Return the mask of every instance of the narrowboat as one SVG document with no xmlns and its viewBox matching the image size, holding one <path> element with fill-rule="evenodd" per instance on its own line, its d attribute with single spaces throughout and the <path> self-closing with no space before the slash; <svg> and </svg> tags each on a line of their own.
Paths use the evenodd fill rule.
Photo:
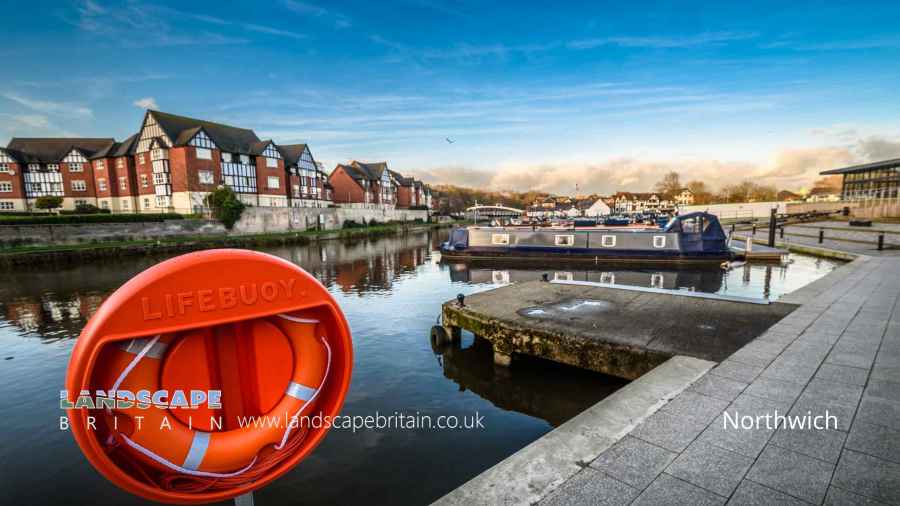
<svg viewBox="0 0 900 506">
<path fill-rule="evenodd" d="M 637 228 L 623 227 L 567 228 L 497 227 L 474 227 L 452 229 L 449 240 L 441 245 L 442 258 L 449 260 L 556 260 L 600 263 L 613 262 L 656 263 L 683 263 L 722 262 L 734 258 L 727 237 L 716 216 L 701 211 L 673 218 L 663 229 L 652 227 Z"/>
</svg>

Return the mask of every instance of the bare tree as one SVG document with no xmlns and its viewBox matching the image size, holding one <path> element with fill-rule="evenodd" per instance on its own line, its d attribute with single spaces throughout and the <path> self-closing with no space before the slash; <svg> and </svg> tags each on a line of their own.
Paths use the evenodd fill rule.
<svg viewBox="0 0 900 506">
<path fill-rule="evenodd" d="M 675 171 L 671 171 L 664 176 L 663 179 L 656 183 L 655 188 L 656 192 L 657 192 L 668 198 L 672 198 L 682 187 L 679 174 Z"/>
</svg>

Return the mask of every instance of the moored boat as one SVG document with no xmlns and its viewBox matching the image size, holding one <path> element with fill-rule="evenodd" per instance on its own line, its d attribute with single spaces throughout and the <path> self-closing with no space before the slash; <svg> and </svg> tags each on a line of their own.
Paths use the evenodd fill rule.
<svg viewBox="0 0 900 506">
<path fill-rule="evenodd" d="M 452 231 L 449 240 L 441 245 L 442 258 L 456 260 L 476 259 L 480 260 L 491 259 L 541 260 L 552 259 L 598 263 L 605 262 L 665 263 L 721 262 L 732 259 L 733 255 L 728 245 L 728 239 L 715 215 L 697 212 L 674 218 L 663 229 L 655 228 L 605 227 L 583 228 L 480 227 L 457 228 Z"/>
</svg>

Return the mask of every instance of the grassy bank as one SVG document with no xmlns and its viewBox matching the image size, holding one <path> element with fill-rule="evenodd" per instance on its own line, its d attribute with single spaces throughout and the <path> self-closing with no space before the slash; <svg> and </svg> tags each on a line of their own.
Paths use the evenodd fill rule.
<svg viewBox="0 0 900 506">
<path fill-rule="evenodd" d="M 402 224 L 398 223 L 336 230 L 275 233 L 244 235 L 209 235 L 183 236 L 146 240 L 90 242 L 67 245 L 33 246 L 24 246 L 0 250 L 0 268 L 4 268 L 51 263 L 61 263 L 122 256 L 132 256 L 173 253 L 216 248 L 235 247 L 252 247 L 297 244 L 307 244 L 314 241 L 341 239 L 376 238 L 451 226 L 451 224 Z"/>
</svg>

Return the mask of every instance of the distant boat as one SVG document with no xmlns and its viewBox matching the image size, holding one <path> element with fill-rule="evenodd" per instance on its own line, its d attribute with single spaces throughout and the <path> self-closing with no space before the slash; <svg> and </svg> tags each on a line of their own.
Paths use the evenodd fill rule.
<svg viewBox="0 0 900 506">
<path fill-rule="evenodd" d="M 629 218 L 621 216 L 610 216 L 603 220 L 603 225 L 608 226 L 626 226 L 632 223 Z"/>
<path fill-rule="evenodd" d="M 733 259 L 726 236 L 716 216 L 698 211 L 674 218 L 662 230 L 658 228 L 604 227 L 582 228 L 484 227 L 457 228 L 452 231 L 449 240 L 441 245 L 442 258 L 450 260 L 485 259 L 497 260 L 508 259 L 544 260 L 551 259 L 599 263 L 604 262 L 667 263 L 720 262 Z"/>
</svg>

